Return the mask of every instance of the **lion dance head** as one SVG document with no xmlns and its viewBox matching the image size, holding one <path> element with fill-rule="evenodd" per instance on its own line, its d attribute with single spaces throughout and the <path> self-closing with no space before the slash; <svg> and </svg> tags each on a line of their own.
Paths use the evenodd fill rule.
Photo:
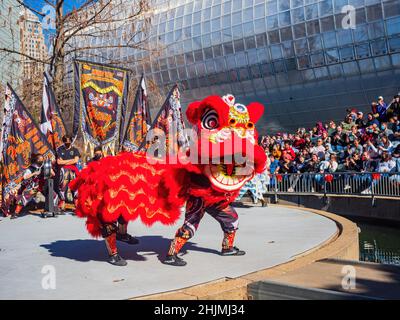
<svg viewBox="0 0 400 320">
<path fill-rule="evenodd" d="M 258 145 L 258 134 L 256 128 L 256 124 L 263 114 L 265 108 L 262 104 L 254 102 L 246 106 L 236 102 L 233 95 L 228 94 L 222 98 L 218 96 L 210 96 L 201 101 L 192 103 L 188 107 L 186 114 L 189 122 L 194 125 L 194 130 L 197 134 L 191 149 L 191 158 L 197 160 L 203 173 L 209 180 L 214 189 L 224 192 L 236 192 L 248 181 L 254 177 L 255 173 L 261 173 L 265 168 L 266 156 L 262 147 Z"/>
</svg>

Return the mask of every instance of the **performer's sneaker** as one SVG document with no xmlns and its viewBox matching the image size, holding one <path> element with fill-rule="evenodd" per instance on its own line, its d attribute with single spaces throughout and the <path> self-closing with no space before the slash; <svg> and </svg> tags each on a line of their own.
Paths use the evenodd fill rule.
<svg viewBox="0 0 400 320">
<path fill-rule="evenodd" d="M 108 262 L 113 265 L 118 266 L 126 266 L 127 264 L 127 263 L 119 254 L 115 254 L 115 255 L 110 256 Z"/>
<path fill-rule="evenodd" d="M 264 199 L 260 199 L 262 207 L 267 207 L 268 205 L 267 206 L 267 201 L 263 198 Z"/>
<path fill-rule="evenodd" d="M 221 255 L 224 256 L 242 256 L 246 254 L 246 252 L 236 247 L 233 247 L 229 249 L 224 249 L 221 251 Z"/>
<path fill-rule="evenodd" d="M 65 209 L 65 201 L 64 200 L 60 200 L 58 204 L 58 208 L 62 211 L 66 210 Z"/>
<path fill-rule="evenodd" d="M 119 234 L 117 233 L 116 239 L 119 241 L 124 242 L 131 245 L 135 245 L 139 244 L 139 240 L 136 238 L 128 234 Z"/>
<path fill-rule="evenodd" d="M 181 258 L 176 255 L 171 255 L 173 256 L 167 256 L 165 260 L 162 262 L 165 264 L 175 266 L 186 266 L 187 264 L 188 263 Z"/>
</svg>

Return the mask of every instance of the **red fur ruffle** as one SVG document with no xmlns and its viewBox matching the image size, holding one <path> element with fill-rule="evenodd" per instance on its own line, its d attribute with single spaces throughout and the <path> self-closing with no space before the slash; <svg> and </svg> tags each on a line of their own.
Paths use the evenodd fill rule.
<svg viewBox="0 0 400 320">
<path fill-rule="evenodd" d="M 107 223 L 116 222 L 121 215 L 127 221 L 132 221 L 138 218 L 146 225 L 150 226 L 156 222 L 168 225 L 175 223 L 180 215 L 180 209 L 186 201 L 182 188 L 186 178 L 185 171 L 180 165 L 167 165 L 159 163 L 149 164 L 144 154 L 122 153 L 114 157 L 107 157 L 97 162 L 90 163 L 70 185 L 72 190 L 78 190 L 78 198 L 76 212 L 77 216 L 87 218 L 87 228 L 90 234 L 96 237 L 100 236 L 100 221 Z"/>
</svg>

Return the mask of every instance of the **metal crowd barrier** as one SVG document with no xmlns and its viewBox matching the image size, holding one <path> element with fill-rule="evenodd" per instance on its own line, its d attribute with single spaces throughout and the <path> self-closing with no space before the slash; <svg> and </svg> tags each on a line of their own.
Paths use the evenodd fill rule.
<svg viewBox="0 0 400 320">
<path fill-rule="evenodd" d="M 299 194 L 308 195 L 313 194 L 334 195 L 351 195 L 375 197 L 375 196 L 384 197 L 400 197 L 400 172 L 396 173 L 369 173 L 347 172 L 342 172 L 338 173 L 314 173 L 292 174 L 271 174 L 266 184 L 267 194 L 277 195 L 282 194 L 288 195 Z"/>
</svg>

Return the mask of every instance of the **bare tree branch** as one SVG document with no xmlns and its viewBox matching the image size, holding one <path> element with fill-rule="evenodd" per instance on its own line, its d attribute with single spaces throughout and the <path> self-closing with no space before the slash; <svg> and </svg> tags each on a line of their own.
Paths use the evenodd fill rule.
<svg viewBox="0 0 400 320">
<path fill-rule="evenodd" d="M 137 0 L 133 6 L 122 0 L 87 0 L 77 8 L 67 13 L 64 12 L 66 0 L 42 0 L 55 9 L 55 31 L 50 45 L 52 49 L 48 58 L 38 58 L 29 54 L 16 46 L 0 48 L 4 55 L 14 55 L 22 59 L 14 58 L 14 62 L 20 62 L 43 66 L 48 66 L 57 101 L 63 111 L 73 97 L 71 85 L 71 69 L 69 65 L 73 58 L 78 58 L 123 66 L 129 69 L 132 65 L 145 63 L 149 64 L 150 58 L 158 54 L 162 47 L 152 47 L 148 45 L 149 39 L 147 31 L 151 21 L 152 11 L 149 4 L 150 0 Z M 41 100 L 41 82 L 33 79 L 25 79 L 24 97 L 34 104 Z M 138 52 L 147 52 L 147 56 L 127 55 L 122 60 L 119 50 L 134 50 Z M 30 10 L 41 17 L 46 17 L 44 14 L 26 5 L 23 0 L 17 0 L 18 4 Z M 12 30 L 11 20 L 8 27 Z M 112 41 L 107 42 L 102 39 L 109 39 Z M 91 39 L 101 39 L 97 42 Z M 41 75 L 36 77 L 40 79 Z M 67 77 L 70 82 L 66 81 Z"/>
<path fill-rule="evenodd" d="M 22 0 L 16 0 L 16 2 L 22 6 L 38 15 L 39 15 L 43 17 L 47 16 L 46 15 L 39 11 L 38 11 L 32 7 L 28 5 Z"/>
<path fill-rule="evenodd" d="M 19 51 L 6 48 L 0 48 L 0 52 L 5 52 L 11 54 L 15 54 L 26 58 L 32 61 L 33 62 L 35 62 L 43 64 L 50 64 L 49 61 L 44 60 L 36 58 L 24 53 Z"/>
</svg>

